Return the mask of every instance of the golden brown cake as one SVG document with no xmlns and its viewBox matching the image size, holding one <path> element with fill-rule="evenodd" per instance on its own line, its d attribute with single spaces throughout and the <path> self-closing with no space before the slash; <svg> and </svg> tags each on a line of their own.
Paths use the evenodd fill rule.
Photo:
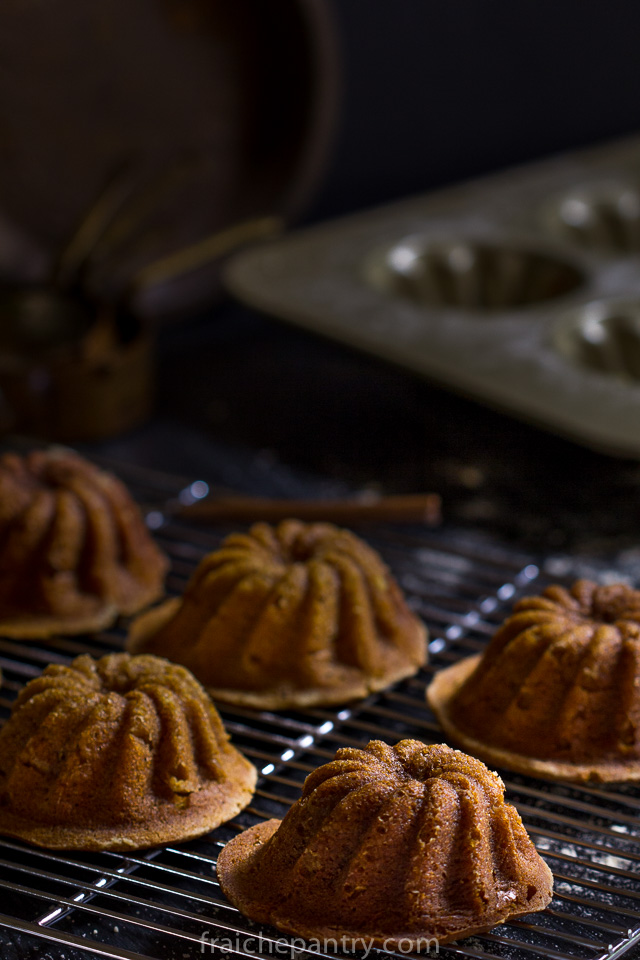
<svg viewBox="0 0 640 960">
<path fill-rule="evenodd" d="M 560 779 L 606 781 L 640 779 L 640 593 L 622 584 L 603 586 L 582 579 L 569 590 L 552 585 L 541 594 L 515 603 L 513 615 L 498 629 L 483 656 L 470 657 L 438 673 L 428 689 L 427 697 L 445 732 L 466 749 L 490 763 L 521 772 Z"/>
<path fill-rule="evenodd" d="M 188 666 L 217 700 L 261 708 L 340 703 L 363 696 L 415 673 L 426 660 L 426 632 L 421 622 L 408 608 L 400 590 L 378 555 L 354 534 L 331 525 L 287 520 L 274 527 L 259 522 L 246 534 L 234 534 L 201 562 L 181 600 L 173 599 L 134 621 L 128 644 L 130 651 L 155 653 Z"/>
<path fill-rule="evenodd" d="M 0 832 L 48 848 L 95 850 L 127 850 L 180 841 L 206 833 L 231 818 L 251 800 L 257 771 L 231 744 L 217 712 L 203 688 L 187 670 L 156 657 L 113 654 L 96 661 L 84 654 L 69 666 L 51 665 L 21 691 L 6 724 L 0 732 Z"/>
<path fill-rule="evenodd" d="M 0 635 L 27 638 L 42 638 L 58 633 L 74 634 L 98 630 L 112 623 L 119 614 L 134 614 L 161 596 L 168 562 L 148 533 L 139 510 L 121 482 L 67 449 L 56 448 L 32 453 L 25 457 L 10 453 L 0 457 Z"/>
<path fill-rule="evenodd" d="M 308 939 L 347 938 L 389 949 L 427 949 L 427 941 L 436 937 L 440 944 L 484 931 L 512 917 L 544 909 L 552 897 L 552 873 L 536 851 L 515 809 L 504 801 L 502 780 L 477 760 L 444 745 L 427 746 L 419 741 L 405 740 L 392 747 L 374 740 L 363 749 L 342 748 L 333 760 L 312 773 L 304 783 L 302 795 L 282 821 L 271 820 L 248 829 L 229 842 L 218 857 L 218 878 L 228 899 L 247 917 Z"/>
</svg>

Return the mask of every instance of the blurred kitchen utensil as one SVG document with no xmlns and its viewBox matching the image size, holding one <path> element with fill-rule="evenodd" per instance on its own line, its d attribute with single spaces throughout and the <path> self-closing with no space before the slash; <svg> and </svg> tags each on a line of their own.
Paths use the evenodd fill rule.
<svg viewBox="0 0 640 960">
<path fill-rule="evenodd" d="M 91 269 L 114 234 L 124 235 L 121 225 L 139 232 L 145 226 L 137 220 L 147 204 L 135 203 L 136 217 L 129 213 L 131 182 L 127 163 L 107 183 L 60 254 L 49 280 L 38 284 L 0 284 L 0 427 L 58 440 L 86 440 L 108 436 L 140 424 L 150 413 L 153 389 L 152 336 L 135 309 L 135 299 L 148 290 L 213 261 L 249 241 L 269 236 L 283 228 L 279 217 L 255 218 L 217 233 L 145 267 L 131 278 L 125 278 L 124 290 L 97 287 Z M 176 180 L 174 167 L 146 190 L 142 199 L 161 198 Z"/>
</svg>

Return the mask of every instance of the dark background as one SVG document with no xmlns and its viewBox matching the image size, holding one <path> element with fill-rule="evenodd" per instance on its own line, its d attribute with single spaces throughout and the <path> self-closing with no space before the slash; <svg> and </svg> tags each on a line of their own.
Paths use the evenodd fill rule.
<svg viewBox="0 0 640 960">
<path fill-rule="evenodd" d="M 564 150 L 633 132 L 640 126 L 640 6 L 628 0 L 570 2 L 538 0 L 329 0 L 342 45 L 344 85 L 341 120 L 335 150 L 322 188 L 310 214 L 315 217 L 336 214 Z"/>
</svg>

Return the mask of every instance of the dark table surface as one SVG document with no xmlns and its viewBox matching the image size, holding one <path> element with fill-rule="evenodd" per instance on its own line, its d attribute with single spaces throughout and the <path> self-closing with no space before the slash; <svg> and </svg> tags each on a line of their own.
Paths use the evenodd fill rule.
<svg viewBox="0 0 640 960">
<path fill-rule="evenodd" d="M 640 553 L 640 464 L 600 455 L 450 393 L 394 367 L 294 329 L 232 303 L 224 303 L 206 317 L 161 331 L 158 350 L 159 372 L 157 407 L 152 421 L 133 433 L 86 449 L 192 477 L 196 476 L 237 490 L 278 496 L 333 495 L 369 487 L 387 492 L 439 491 L 443 496 L 445 520 L 537 550 L 620 556 L 633 572 Z"/>
</svg>

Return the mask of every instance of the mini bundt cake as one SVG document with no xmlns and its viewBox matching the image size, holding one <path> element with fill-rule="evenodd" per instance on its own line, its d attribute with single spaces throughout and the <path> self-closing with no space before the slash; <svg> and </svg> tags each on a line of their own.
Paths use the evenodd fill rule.
<svg viewBox="0 0 640 960">
<path fill-rule="evenodd" d="M 328 524 L 285 520 L 275 528 L 264 523 L 254 525 L 248 534 L 234 534 L 201 562 L 181 600 L 173 599 L 135 620 L 129 638 L 130 651 L 154 653 L 185 665 L 206 685 L 215 699 L 253 707 L 274 709 L 315 704 L 334 704 L 361 697 L 415 673 L 426 660 L 426 632 L 421 622 L 408 608 L 400 590 L 379 556 L 356 535 Z"/>
<path fill-rule="evenodd" d="M 428 699 L 445 732 L 466 749 L 490 763 L 521 772 L 562 779 L 606 781 L 640 779 L 640 592 L 621 584 L 603 586 L 584 580 L 576 582 L 570 591 L 558 585 L 547 588 L 542 594 L 517 601 L 513 615 L 500 627 L 482 656 L 470 657 L 438 673 L 428 689 Z"/>
<path fill-rule="evenodd" d="M 0 635 L 27 638 L 43 638 L 58 633 L 73 634 L 98 630 L 112 623 L 119 614 L 132 615 L 162 596 L 167 560 L 151 538 L 138 509 L 122 482 L 67 449 L 36 450 L 25 457 L 7 453 L 0 458 Z"/>
<path fill-rule="evenodd" d="M 77 657 L 70 666 L 50 665 L 21 691 L 6 724 L 0 732 L 0 833 L 50 848 L 93 850 L 127 850 L 188 839 L 206 833 L 231 818 L 251 800 L 257 771 L 231 744 L 217 712 L 203 688 L 186 669 L 152 656 L 133 657 L 123 653 L 108 655 L 95 662 L 88 654 Z"/>
<path fill-rule="evenodd" d="M 515 809 L 504 801 L 502 780 L 477 760 L 442 744 L 430 746 L 408 739 L 393 747 L 374 740 L 363 749 L 341 748 L 334 759 L 308 776 L 299 799 L 282 821 L 270 820 L 244 831 L 227 844 L 218 858 L 218 878 L 228 899 L 247 917 L 308 939 L 349 938 L 387 948 L 419 949 L 432 937 L 443 943 L 484 931 L 512 917 L 544 909 L 552 897 L 552 873 L 536 851 Z"/>
</svg>

